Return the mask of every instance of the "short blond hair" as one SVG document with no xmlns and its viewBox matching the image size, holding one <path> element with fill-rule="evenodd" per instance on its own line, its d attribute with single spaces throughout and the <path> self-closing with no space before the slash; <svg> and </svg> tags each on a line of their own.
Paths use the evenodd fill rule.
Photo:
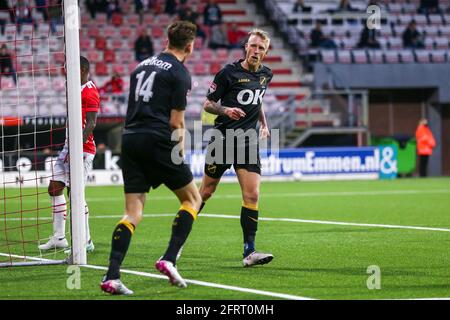
<svg viewBox="0 0 450 320">
<path fill-rule="evenodd" d="M 269 49 L 270 44 L 270 40 L 271 40 L 269 36 L 268 32 L 267 32 L 263 30 L 258 28 L 254 28 L 248 33 L 248 37 L 253 36 L 251 35 L 259 36 L 263 41 L 267 42 L 268 45 L 267 50 Z"/>
</svg>

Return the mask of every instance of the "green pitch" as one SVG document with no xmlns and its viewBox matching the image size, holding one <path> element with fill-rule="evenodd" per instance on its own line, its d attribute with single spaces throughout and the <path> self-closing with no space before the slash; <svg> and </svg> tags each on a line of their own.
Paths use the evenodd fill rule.
<svg viewBox="0 0 450 320">
<path fill-rule="evenodd" d="M 261 187 L 260 218 L 271 218 L 260 220 L 257 238 L 257 249 L 274 254 L 275 258 L 270 264 L 251 268 L 242 268 L 242 238 L 239 219 L 241 202 L 239 186 L 235 184 L 221 184 L 215 196 L 207 204 L 195 224 L 178 265 L 179 271 L 185 279 L 203 282 L 189 284 L 187 290 L 170 286 L 167 280 L 152 276 L 159 275 L 153 265 L 164 251 L 169 239 L 173 217 L 178 208 L 177 202 L 168 190 L 162 187 L 150 193 L 146 204 L 144 220 L 135 233 L 122 269 L 143 272 L 139 274 L 122 273 L 122 281 L 136 293 L 130 297 L 111 297 L 100 292 L 99 283 L 104 271 L 85 267 L 80 268 L 79 283 L 73 281 L 72 272 L 67 265 L 55 266 L 0 268 L 0 299 L 283 299 L 292 296 L 319 299 L 397 299 L 450 297 L 450 178 L 435 179 L 407 179 L 391 181 L 309 182 L 264 182 Z M 0 222 L 0 253 L 7 253 L 8 247 L 14 255 L 40 256 L 32 239 L 47 237 L 51 232 L 49 202 L 44 189 L 39 197 L 31 196 L 2 203 Z M 121 187 L 91 187 L 85 190 L 91 214 L 91 232 L 97 250 L 88 256 L 89 266 L 107 266 L 111 233 L 123 213 L 124 203 Z M 52 252 L 42 257 L 49 259 L 62 259 L 65 254 Z M 20 190 L 5 190 L 4 196 L 18 195 Z M 21 217 L 20 213 L 5 216 L 5 212 L 22 211 L 23 221 L 13 219 Z M 22 196 L 33 193 L 32 189 L 22 189 Z M 5 261 L 6 256 L 0 256 L 0 260 Z M 6 238 L 10 246 L 5 246 Z"/>
</svg>

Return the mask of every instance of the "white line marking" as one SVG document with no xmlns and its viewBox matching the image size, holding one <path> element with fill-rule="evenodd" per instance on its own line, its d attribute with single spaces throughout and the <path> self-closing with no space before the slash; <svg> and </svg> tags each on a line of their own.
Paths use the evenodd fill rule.
<svg viewBox="0 0 450 320">
<path fill-rule="evenodd" d="M 254 294 L 278 298 L 293 300 L 313 300 L 312 298 L 293 295 L 272 292 L 241 287 L 225 285 L 221 284 L 206 282 L 197 280 L 185 279 L 185 282 L 201 286 L 209 287 L 241 292 Z M 168 278 L 162 275 L 149 273 L 130 270 L 124 269 L 120 269 L 121 273 L 125 273 L 130 274 L 152 278 L 167 280 Z M 35 257 L 28 257 L 15 255 L 11 255 L 0 253 L 0 256 L 11 256 L 11 257 L 31 260 L 38 261 L 51 261 L 53 260 L 39 258 Z M 108 270 L 107 267 L 92 265 L 80 265 L 82 267 L 99 270 Z"/>
<path fill-rule="evenodd" d="M 292 193 L 264 193 L 259 197 L 262 199 L 267 198 L 312 197 L 328 197 L 332 196 L 336 197 L 363 196 L 406 195 L 429 194 L 449 194 L 450 190 L 446 189 L 436 189 L 434 190 L 394 190 L 372 191 L 354 191 L 332 192 L 308 192 L 300 193 L 302 192 Z M 86 201 L 89 202 L 105 202 L 109 201 L 120 202 L 124 201 L 123 195 L 119 197 L 96 197 L 94 198 L 88 197 Z M 220 194 L 214 195 L 214 199 L 239 199 L 243 196 L 237 193 L 237 194 L 226 195 Z M 153 196 L 149 193 L 149 199 L 154 200 L 175 200 L 176 196 Z M 40 195 L 40 202 L 50 203 L 50 200 L 44 195 Z M 22 199 L 9 199 L 8 203 L 20 203 Z M 37 198 L 35 197 L 26 197 L 34 200 Z"/>
<path fill-rule="evenodd" d="M 260 217 L 259 220 L 262 221 L 273 221 L 284 222 L 305 223 L 315 224 L 334 225 L 347 226 L 366 227 L 371 227 L 395 229 L 403 229 L 427 231 L 450 232 L 450 229 L 446 228 L 440 228 L 416 226 L 391 225 L 383 224 L 378 224 L 358 223 L 334 221 L 318 220 L 297 219 L 289 218 L 278 218 Z M 240 216 L 234 215 L 213 214 L 201 213 L 199 217 L 217 218 L 232 219 L 240 219 Z M 90 219 L 118 219 L 124 216 L 122 215 L 109 215 L 97 216 L 93 215 L 95 216 L 90 216 Z M 147 214 L 143 216 L 146 218 L 169 217 L 174 217 L 176 214 Z M 7 218 L 6 221 L 13 221 L 28 220 L 35 221 L 37 218 Z M 51 217 L 39 217 L 39 220 L 51 220 Z"/>
</svg>

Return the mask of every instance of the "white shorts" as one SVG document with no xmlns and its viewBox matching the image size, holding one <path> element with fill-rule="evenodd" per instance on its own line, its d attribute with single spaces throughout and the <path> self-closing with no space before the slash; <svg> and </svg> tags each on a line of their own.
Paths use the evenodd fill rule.
<svg viewBox="0 0 450 320">
<path fill-rule="evenodd" d="M 50 180 L 57 181 L 61 182 L 68 186 L 70 182 L 70 169 L 69 165 L 68 148 L 66 144 L 59 154 L 57 159 L 53 167 L 53 172 Z M 95 156 L 94 154 L 84 152 L 83 155 L 84 179 L 85 184 L 86 183 L 88 174 L 92 167 L 93 160 Z"/>
</svg>

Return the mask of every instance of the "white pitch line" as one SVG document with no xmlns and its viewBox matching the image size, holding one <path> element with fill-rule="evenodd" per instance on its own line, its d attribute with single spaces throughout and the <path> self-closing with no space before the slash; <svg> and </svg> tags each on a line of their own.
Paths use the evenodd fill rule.
<svg viewBox="0 0 450 320">
<path fill-rule="evenodd" d="M 188 283 L 195 284 L 201 286 L 216 288 L 234 291 L 249 293 L 277 298 L 287 299 L 292 300 L 313 300 L 312 298 L 293 295 L 277 293 L 273 292 L 240 287 L 220 284 L 201 281 L 188 279 L 183 279 Z M 135 271 L 131 270 L 121 269 L 121 273 L 125 273 L 147 277 L 154 278 L 163 279 L 167 280 L 167 277 L 161 275 L 143 272 Z M 100 270 L 107 270 L 108 268 L 100 266 L 90 265 L 82 265 L 82 267 Z"/>
<path fill-rule="evenodd" d="M 385 224 L 375 224 L 363 223 L 343 222 L 338 221 L 316 220 L 301 219 L 285 218 L 280 218 L 260 217 L 259 220 L 262 221 L 290 222 L 299 223 L 321 224 L 328 225 L 352 226 L 361 227 L 370 227 L 394 229 L 405 229 L 414 230 L 429 231 L 450 232 L 450 229 L 446 228 L 439 228 L 416 226 L 391 225 Z M 199 217 L 217 218 L 232 219 L 240 219 L 240 216 L 236 215 L 210 214 L 205 213 L 201 213 Z M 114 219 L 123 217 L 123 215 L 105 215 L 101 216 L 90 216 L 90 219 Z M 148 214 L 144 215 L 144 218 L 173 217 L 175 215 L 167 212 L 167 214 Z M 15 221 L 28 220 L 35 221 L 37 218 L 7 218 L 6 221 Z M 51 217 L 39 217 L 39 220 L 51 220 Z"/>
<path fill-rule="evenodd" d="M 207 287 L 216 288 L 247 293 L 285 299 L 292 300 L 313 300 L 312 298 L 299 296 L 266 291 L 247 288 L 220 284 L 196 280 L 184 279 L 188 283 Z M 162 279 L 167 280 L 167 276 L 162 275 L 136 271 L 124 269 L 121 269 L 120 272 L 130 274 L 152 278 Z M 0 253 L 0 256 L 4 256 L 16 258 L 23 259 L 38 261 L 52 261 L 54 260 L 40 258 L 36 257 L 30 257 Z M 92 265 L 79 265 L 82 267 L 98 270 L 102 270 L 106 271 L 109 269 L 107 267 Z"/>
<path fill-rule="evenodd" d="M 264 193 L 260 195 L 260 199 L 269 198 L 280 198 L 287 197 L 285 198 L 296 197 L 331 197 L 329 196 L 338 197 L 367 196 L 402 195 L 431 194 L 450 194 L 450 189 L 437 189 L 435 190 L 394 190 L 372 191 L 354 191 L 332 192 L 308 192 L 300 193 L 302 192 L 292 193 Z M 97 197 L 93 198 L 87 197 L 86 202 L 103 202 L 112 201 L 123 202 L 125 198 L 121 197 Z M 235 199 L 242 198 L 241 194 L 224 195 L 218 194 L 214 195 L 214 199 Z M 150 200 L 175 200 L 176 196 L 152 196 L 150 192 L 149 197 Z M 50 203 L 50 200 L 46 197 L 40 197 L 40 202 L 45 203 Z M 19 203 L 23 201 L 20 199 L 12 199 L 7 201 L 10 203 Z"/>
</svg>

